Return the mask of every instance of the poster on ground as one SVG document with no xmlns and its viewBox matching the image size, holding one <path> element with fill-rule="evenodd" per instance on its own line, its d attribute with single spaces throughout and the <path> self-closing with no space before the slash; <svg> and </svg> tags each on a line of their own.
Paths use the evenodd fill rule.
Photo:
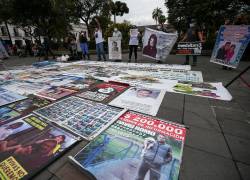
<svg viewBox="0 0 250 180">
<path fill-rule="evenodd" d="M 0 107 L 0 125 L 3 124 L 8 121 L 13 119 L 14 118 L 15 118 L 21 115 L 21 114 L 14 110 L 10 108 L 6 107 Z"/>
<path fill-rule="evenodd" d="M 22 96 L 20 95 L 10 91 L 0 88 L 0 106 L 6 105 L 14 102 L 22 100 L 27 98 L 28 97 Z"/>
<path fill-rule="evenodd" d="M 37 97 L 38 96 L 30 95 L 29 95 L 27 99 L 13 103 L 7 106 L 10 108 L 22 114 L 27 114 L 32 112 L 32 111 L 45 106 L 51 103 L 52 102 L 46 99 Z"/>
<path fill-rule="evenodd" d="M 88 90 L 84 92 L 77 94 L 76 95 L 76 96 L 91 100 L 104 103 L 114 98 L 114 97 L 122 92 L 130 86 L 127 84 L 120 83 L 114 82 L 105 82 L 103 83 L 97 84 L 92 87 Z"/>
<path fill-rule="evenodd" d="M 82 168 L 82 170 L 89 172 L 98 180 L 108 179 L 111 180 L 120 180 L 124 179 L 133 180 L 155 179 L 160 180 L 178 180 L 179 173 L 181 164 L 186 133 L 186 129 L 181 125 L 158 119 L 132 112 L 127 112 L 116 122 L 105 131 L 92 141 L 84 148 L 73 157 L 70 157 L 71 161 L 76 165 Z"/>
<path fill-rule="evenodd" d="M 165 91 L 159 89 L 140 87 L 131 87 L 131 88 L 127 90 L 123 93 L 110 102 L 109 105 L 124 108 L 135 111 L 154 116 L 156 116 L 165 94 Z"/>
<path fill-rule="evenodd" d="M 109 55 L 109 59 L 112 59 L 117 60 L 122 59 L 122 54 L 121 43 L 121 39 L 116 37 L 109 37 L 108 39 Z"/>
<path fill-rule="evenodd" d="M 89 77 L 85 78 L 84 78 L 80 80 L 77 80 L 73 82 L 63 85 L 62 87 L 67 89 L 71 89 L 77 91 L 83 90 L 89 88 L 90 88 L 90 86 L 94 85 L 94 84 L 102 82 L 103 81 L 92 78 L 87 78 Z"/>
<path fill-rule="evenodd" d="M 126 110 L 114 107 L 109 106 L 80 98 L 78 97 L 72 96 L 67 98 L 45 107 L 35 111 L 35 113 L 40 115 L 53 122 L 59 125 L 68 129 L 74 133 L 88 140 L 90 140 L 97 136 L 100 133 L 110 125 L 122 115 Z"/>
<path fill-rule="evenodd" d="M 221 26 L 217 36 L 215 44 L 212 55 L 210 61 L 211 62 L 233 68 L 237 68 L 239 64 L 241 58 L 247 46 L 250 41 L 250 26 L 248 25 L 224 25 L 222 26 Z"/>
<path fill-rule="evenodd" d="M 178 37 L 179 36 L 175 33 L 165 33 L 161 31 L 157 31 L 152 29 L 146 28 L 144 36 L 143 45 L 143 50 L 142 54 L 147 57 L 158 60 L 165 60 L 170 53 Z"/>
<path fill-rule="evenodd" d="M 209 83 L 205 82 L 201 83 L 196 83 L 184 81 L 180 81 L 173 83 L 168 87 L 167 91 L 177 93 L 185 94 L 190 95 L 203 97 L 221 100 L 230 101 L 232 100 L 232 96 L 231 95 L 228 91 L 223 85 L 222 83 Z"/>
<path fill-rule="evenodd" d="M 67 89 L 59 87 L 56 87 L 54 86 L 50 88 L 35 94 L 35 95 L 39 97 L 48 99 L 53 101 L 56 100 L 57 100 L 64 97 L 72 94 L 76 92 L 78 92 L 70 89 Z"/>
<path fill-rule="evenodd" d="M 29 179 L 37 172 L 43 168 L 51 162 L 62 153 L 71 146 L 78 140 L 75 136 L 57 127 L 47 123 L 44 119 L 38 116 L 32 114 L 27 116 L 8 123 L 0 126 L 0 179 L 6 180 L 23 179 Z"/>
<path fill-rule="evenodd" d="M 179 42 L 177 46 L 176 55 L 201 55 L 202 49 L 202 43 L 200 42 Z"/>
</svg>

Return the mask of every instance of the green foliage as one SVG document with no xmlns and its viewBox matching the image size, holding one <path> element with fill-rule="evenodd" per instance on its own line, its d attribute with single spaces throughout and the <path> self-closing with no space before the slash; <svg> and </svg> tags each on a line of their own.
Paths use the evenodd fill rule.
<svg viewBox="0 0 250 180">
<path fill-rule="evenodd" d="M 160 16 L 164 15 L 163 14 L 163 12 L 160 7 L 159 9 L 157 6 L 157 8 L 153 10 L 152 14 L 152 18 L 156 21 L 156 24 L 160 22 L 159 21 Z"/>
<path fill-rule="evenodd" d="M 110 8 L 110 11 L 113 16 L 114 14 L 114 23 L 116 23 L 116 16 L 123 16 L 124 14 L 128 14 L 129 12 L 129 8 L 128 8 L 126 3 L 120 1 L 116 1 L 116 2 L 111 1 L 109 4 Z"/>
</svg>

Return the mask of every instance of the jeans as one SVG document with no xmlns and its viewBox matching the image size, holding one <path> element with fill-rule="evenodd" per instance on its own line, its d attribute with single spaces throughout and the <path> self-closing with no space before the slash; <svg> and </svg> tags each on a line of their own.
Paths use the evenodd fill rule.
<svg viewBox="0 0 250 180">
<path fill-rule="evenodd" d="M 197 64 L 197 56 L 195 55 L 193 55 L 193 64 L 197 65 L 195 64 Z M 187 64 L 188 66 L 189 62 L 189 56 L 191 55 L 186 55 L 186 60 L 185 64 Z"/>
<path fill-rule="evenodd" d="M 131 60 L 132 54 L 134 50 L 135 61 L 137 61 L 137 50 L 138 46 L 136 45 L 129 45 L 129 60 Z"/>
<path fill-rule="evenodd" d="M 136 180 L 144 180 L 145 176 L 149 170 L 150 174 L 150 175 L 149 179 L 152 180 L 159 180 L 161 175 L 160 172 L 161 174 L 161 165 L 153 165 L 153 163 L 152 162 L 148 162 L 145 160 L 143 160 L 140 165 L 137 175 Z"/>
<path fill-rule="evenodd" d="M 86 43 L 80 43 L 80 47 L 82 51 L 82 52 L 84 55 L 88 55 L 89 53 L 88 48 L 88 44 Z"/>
<path fill-rule="evenodd" d="M 96 44 L 96 49 L 98 57 L 98 61 L 102 60 L 101 59 L 101 55 L 103 55 L 103 59 L 106 60 L 105 52 L 104 51 L 103 42 Z"/>
</svg>

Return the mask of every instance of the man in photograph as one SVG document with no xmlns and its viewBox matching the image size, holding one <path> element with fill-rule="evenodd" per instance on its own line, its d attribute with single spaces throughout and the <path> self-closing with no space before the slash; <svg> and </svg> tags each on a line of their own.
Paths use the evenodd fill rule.
<svg viewBox="0 0 250 180">
<path fill-rule="evenodd" d="M 144 180 L 145 177 L 148 171 L 149 171 L 151 180 L 159 180 L 161 175 L 161 168 L 172 161 L 172 148 L 170 145 L 166 144 L 166 139 L 163 135 L 159 134 L 156 141 L 151 139 L 145 139 L 144 145 L 142 153 L 142 160 L 138 170 L 136 180 Z"/>
</svg>

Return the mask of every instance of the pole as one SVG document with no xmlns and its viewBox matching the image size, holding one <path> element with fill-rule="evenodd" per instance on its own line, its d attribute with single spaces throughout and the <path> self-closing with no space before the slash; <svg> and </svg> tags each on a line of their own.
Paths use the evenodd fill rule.
<svg viewBox="0 0 250 180">
<path fill-rule="evenodd" d="M 241 74 L 242 75 L 250 69 L 250 66 L 249 66 L 246 68 L 235 77 L 227 84 L 226 85 L 225 87 L 228 88 L 233 82 L 239 78 L 240 78 Z"/>
<path fill-rule="evenodd" d="M 11 36 L 9 30 L 7 22 L 6 21 L 4 22 L 6 27 L 9 38 L 11 45 L 12 46 L 13 45 Z"/>
</svg>

